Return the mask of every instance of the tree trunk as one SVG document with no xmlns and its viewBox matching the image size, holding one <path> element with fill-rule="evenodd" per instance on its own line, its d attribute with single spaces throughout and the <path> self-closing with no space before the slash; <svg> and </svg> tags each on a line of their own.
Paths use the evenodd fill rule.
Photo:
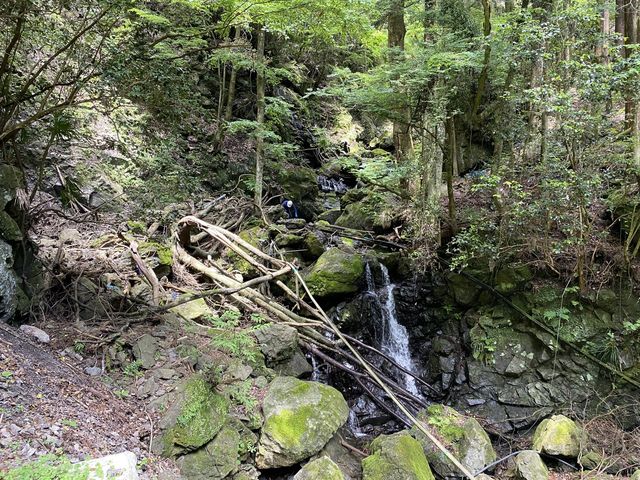
<svg viewBox="0 0 640 480">
<path fill-rule="evenodd" d="M 625 27 L 624 54 L 626 59 L 630 58 L 633 53 L 633 48 L 628 47 L 637 43 L 638 0 L 627 0 L 624 10 Z M 631 131 L 635 130 L 634 129 L 635 90 L 631 89 L 627 89 L 625 101 L 625 128 Z"/>
<path fill-rule="evenodd" d="M 406 28 L 404 14 L 405 4 L 405 0 L 392 0 L 388 13 L 387 19 L 388 23 L 388 38 L 389 58 L 390 64 L 394 64 L 402 61 L 405 44 Z M 413 143 L 411 133 L 411 111 L 409 106 L 401 105 L 394 111 L 393 128 L 393 136 L 395 152 L 395 159 L 398 164 L 404 163 L 413 154 Z"/>
<path fill-rule="evenodd" d="M 228 88 L 228 95 L 227 99 L 225 112 L 224 117 L 225 122 L 229 122 L 233 116 L 233 104 L 235 100 L 236 87 L 238 70 L 236 66 L 232 64 L 232 68 Z M 239 42 L 241 38 L 241 28 L 238 26 L 235 27 L 234 44 Z"/>
<path fill-rule="evenodd" d="M 453 186 L 454 170 L 454 166 L 457 162 L 456 155 L 456 145 L 455 122 L 454 118 L 452 116 L 446 120 L 445 126 L 446 144 L 447 155 L 446 156 L 446 171 L 448 202 L 448 211 L 449 219 L 452 235 L 456 235 L 458 231 L 456 208 L 455 198 Z"/>
<path fill-rule="evenodd" d="M 263 28 L 260 28 L 258 35 L 257 54 L 256 58 L 257 66 L 257 112 L 258 134 L 256 141 L 256 169 L 254 202 L 257 209 L 261 209 L 262 205 L 263 185 L 264 155 L 264 136 L 265 106 L 265 64 L 264 60 L 265 42 L 265 32 Z"/>
<path fill-rule="evenodd" d="M 609 51 L 608 36 L 610 32 L 610 14 L 609 10 L 606 5 L 602 10 L 601 17 L 601 37 L 596 47 L 596 55 L 602 64 L 607 65 L 609 62 Z"/>
<path fill-rule="evenodd" d="M 627 0 L 616 0 L 615 23 L 615 33 L 619 35 L 618 40 L 618 44 L 622 44 L 624 40 L 625 30 L 625 4 Z"/>
<path fill-rule="evenodd" d="M 483 24 L 483 31 L 485 43 L 483 66 L 478 82 L 476 94 L 471 114 L 471 121 L 475 120 L 485 92 L 488 78 L 489 67 L 491 55 L 491 46 L 489 39 L 492 30 L 491 19 L 491 6 L 488 0 L 482 0 L 484 21 Z"/>
</svg>

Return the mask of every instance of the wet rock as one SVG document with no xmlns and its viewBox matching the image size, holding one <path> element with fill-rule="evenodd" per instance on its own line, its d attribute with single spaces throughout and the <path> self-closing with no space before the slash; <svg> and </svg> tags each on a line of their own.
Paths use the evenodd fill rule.
<svg viewBox="0 0 640 480">
<path fill-rule="evenodd" d="M 133 354 L 136 359 L 141 362 L 142 369 L 150 369 L 155 365 L 156 361 L 155 355 L 158 349 L 158 344 L 155 338 L 148 334 L 144 334 L 133 344 Z"/>
<path fill-rule="evenodd" d="M 552 455 L 559 455 L 568 457 L 577 458 L 585 441 L 585 433 L 578 427 L 574 421 L 562 415 L 555 415 L 550 418 L 543 420 L 537 428 L 533 437 L 533 446 L 534 450 Z"/>
<path fill-rule="evenodd" d="M 168 402 L 168 409 L 158 424 L 162 432 L 154 442 L 153 451 L 168 456 L 196 450 L 211 441 L 222 428 L 225 423 L 229 405 L 226 399 L 212 390 L 210 386 L 200 374 L 196 374 L 178 385 L 172 402 Z"/>
<path fill-rule="evenodd" d="M 331 248 L 325 252 L 304 276 L 311 292 L 319 297 L 325 297 L 338 296 L 357 292 L 364 273 L 364 263 L 363 259 L 360 255 L 343 251 L 337 248 Z"/>
<path fill-rule="evenodd" d="M 446 406 L 440 405 L 432 405 L 426 410 L 419 412 L 417 418 L 431 429 L 442 439 L 453 454 L 469 471 L 478 471 L 496 460 L 496 455 L 488 435 L 474 418 L 465 416 Z M 427 437 L 414 426 L 411 430 L 411 434 L 419 440 L 424 450 L 425 455 L 435 472 L 444 477 L 457 473 L 457 469 L 444 455 L 441 451 L 437 449 Z"/>
<path fill-rule="evenodd" d="M 529 450 L 519 453 L 515 458 L 515 478 L 522 480 L 547 480 L 549 476 L 548 470 L 537 452 Z"/>
<path fill-rule="evenodd" d="M 256 330 L 254 334 L 256 338 L 261 351 L 268 362 L 281 362 L 279 361 L 290 359 L 296 351 L 298 347 L 298 334 L 296 328 L 281 324 L 275 323 Z"/>
<path fill-rule="evenodd" d="M 348 419 L 349 408 L 341 393 L 332 387 L 314 382 L 305 382 L 292 377 L 278 377 L 271 382 L 263 403 L 264 423 L 256 457 L 257 467 L 263 469 L 290 466 L 308 458 L 320 451 L 336 432 Z"/>
<path fill-rule="evenodd" d="M 48 334 L 44 331 L 34 326 L 28 325 L 21 325 L 19 328 L 22 332 L 34 338 L 41 343 L 45 343 L 45 344 L 50 342 L 50 338 Z"/>
<path fill-rule="evenodd" d="M 434 477 L 420 444 L 406 432 L 400 432 L 392 435 L 382 435 L 373 441 L 370 447 L 372 454 L 363 460 L 363 480 L 433 480 Z"/>
<path fill-rule="evenodd" d="M 327 457 L 322 457 L 306 464 L 293 478 L 293 480 L 344 480 L 344 476 L 339 468 L 332 460 Z"/>
</svg>

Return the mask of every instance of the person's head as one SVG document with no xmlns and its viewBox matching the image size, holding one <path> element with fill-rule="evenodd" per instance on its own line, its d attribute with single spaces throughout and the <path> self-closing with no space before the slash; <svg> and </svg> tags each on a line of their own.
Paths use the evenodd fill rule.
<svg viewBox="0 0 640 480">
<path fill-rule="evenodd" d="M 290 200 L 289 199 L 286 203 L 287 208 L 292 208 L 293 206 L 293 202 Z"/>
</svg>

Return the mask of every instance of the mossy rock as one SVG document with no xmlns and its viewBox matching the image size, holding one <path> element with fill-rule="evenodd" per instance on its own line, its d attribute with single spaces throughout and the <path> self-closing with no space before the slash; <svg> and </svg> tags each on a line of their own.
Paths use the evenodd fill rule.
<svg viewBox="0 0 640 480">
<path fill-rule="evenodd" d="M 211 441 L 222 428 L 225 422 L 229 407 L 228 401 L 220 395 L 214 392 L 201 374 L 196 374 L 180 384 L 177 389 L 177 394 L 173 402 L 161 420 L 159 426 L 163 432 L 154 450 L 159 451 L 165 456 L 170 456 L 196 450 Z"/>
<path fill-rule="evenodd" d="M 256 226 L 242 231 L 237 235 L 243 240 L 255 247 L 260 249 L 262 245 L 268 238 L 268 231 L 260 226 Z M 253 271 L 254 267 L 247 261 L 236 254 L 231 252 L 228 257 L 235 269 L 239 271 L 242 275 L 246 275 Z"/>
<path fill-rule="evenodd" d="M 529 268 L 525 265 L 504 268 L 497 272 L 495 279 L 495 287 L 498 292 L 505 294 L 512 293 L 520 289 L 533 278 L 533 274 Z"/>
<path fill-rule="evenodd" d="M 23 238 L 23 234 L 18 224 L 8 213 L 4 211 L 0 211 L 0 238 L 10 241 L 21 241 Z"/>
<path fill-rule="evenodd" d="M 345 477 L 337 465 L 328 457 L 324 456 L 308 463 L 293 477 L 293 480 L 344 480 Z"/>
<path fill-rule="evenodd" d="M 447 277 L 447 282 L 450 293 L 456 303 L 465 307 L 473 305 L 476 301 L 482 289 L 465 276 L 457 273 L 450 272 Z"/>
<path fill-rule="evenodd" d="M 278 247 L 301 247 L 304 241 L 304 238 L 298 235 L 287 233 L 278 233 L 275 238 L 275 242 Z"/>
<path fill-rule="evenodd" d="M 432 405 L 426 410 L 419 412 L 417 418 L 425 424 L 435 433 L 437 437 L 441 438 L 456 458 L 467 468 L 471 471 L 478 471 L 496 460 L 496 453 L 491 443 L 489 436 L 474 418 L 465 416 L 451 408 L 443 405 Z M 434 471 L 443 477 L 458 473 L 456 468 L 441 451 L 437 449 L 427 437 L 414 426 L 411 430 L 411 434 L 419 440 L 422 445 L 425 454 Z"/>
<path fill-rule="evenodd" d="M 361 280 L 364 273 L 365 265 L 363 258 L 359 254 L 345 252 L 337 248 L 331 248 L 322 254 L 318 260 L 304 276 L 305 280 L 313 294 L 319 297 L 325 297 L 340 296 L 357 292 L 359 289 Z"/>
<path fill-rule="evenodd" d="M 176 314 L 187 320 L 196 320 L 208 315 L 213 315 L 213 313 L 206 302 L 204 298 L 200 298 L 176 306 L 176 307 L 171 308 L 171 312 Z M 181 296 L 177 299 L 180 300 Z"/>
<path fill-rule="evenodd" d="M 19 169 L 10 165 L 4 164 L 0 166 L 0 210 L 3 210 L 8 203 L 15 198 L 16 190 L 24 185 L 24 179 Z"/>
<path fill-rule="evenodd" d="M 333 223 L 338 226 L 351 229 L 372 231 L 375 227 L 375 220 L 373 215 L 367 210 L 366 205 L 363 201 L 357 201 L 359 202 L 352 203 L 346 206 L 337 220 Z"/>
<path fill-rule="evenodd" d="M 325 251 L 325 247 L 323 241 L 322 234 L 313 231 L 307 233 L 304 238 L 304 246 L 306 250 L 303 255 L 307 258 L 315 260 L 321 256 Z"/>
<path fill-rule="evenodd" d="M 146 256 L 155 256 L 158 260 L 161 265 L 171 266 L 173 262 L 173 256 L 172 251 L 170 246 L 166 245 L 156 242 L 144 242 L 140 244 L 139 250 L 141 255 Z"/>
<path fill-rule="evenodd" d="M 349 408 L 341 393 L 332 387 L 315 382 L 302 381 L 292 377 L 276 377 L 270 384 L 263 403 L 264 423 L 256 457 L 256 465 L 261 469 L 279 468 L 294 465 L 318 453 L 348 418 Z"/>
<path fill-rule="evenodd" d="M 237 420 L 230 418 L 214 439 L 198 450 L 180 457 L 177 462 L 182 475 L 189 480 L 223 480 L 238 470 L 241 460 L 247 457 L 247 453 L 252 449 L 257 440 L 256 436 L 247 429 Z"/>
<path fill-rule="evenodd" d="M 318 190 L 317 175 L 316 171 L 308 167 L 289 165 L 285 165 L 277 172 L 277 182 L 282 188 L 286 197 L 292 200 L 298 205 L 299 213 L 302 214 L 301 209 L 305 209 L 312 208 L 318 194 Z"/>
<path fill-rule="evenodd" d="M 537 427 L 533 437 L 533 447 L 537 452 L 541 452 L 551 455 L 556 455 L 574 458 L 577 458 L 586 442 L 586 433 L 572 420 L 563 415 L 555 415 L 542 421 Z"/>
<path fill-rule="evenodd" d="M 325 221 L 329 224 L 334 224 L 342 214 L 342 210 L 338 208 L 327 210 L 318 215 L 317 221 Z"/>
<path fill-rule="evenodd" d="M 434 480 L 434 476 L 420 444 L 406 432 L 400 432 L 392 435 L 382 435 L 374 440 L 370 447 L 372 454 L 364 459 L 362 463 L 363 469 L 363 480 Z"/>
</svg>

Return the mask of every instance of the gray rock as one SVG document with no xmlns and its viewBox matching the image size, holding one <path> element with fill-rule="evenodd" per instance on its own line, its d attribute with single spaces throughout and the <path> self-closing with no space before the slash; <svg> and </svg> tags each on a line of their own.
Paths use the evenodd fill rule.
<svg viewBox="0 0 640 480">
<path fill-rule="evenodd" d="M 278 375 L 286 376 L 299 377 L 312 372 L 313 368 L 309 363 L 303 353 L 298 348 L 290 359 L 272 366 L 273 368 Z"/>
<path fill-rule="evenodd" d="M 88 478 L 92 480 L 138 480 L 138 474 L 136 468 L 137 462 L 137 458 L 135 454 L 129 451 L 126 451 L 121 453 L 104 457 L 75 464 L 75 468 L 80 472 L 88 471 Z"/>
<path fill-rule="evenodd" d="M 84 371 L 87 375 L 94 376 L 100 376 L 102 373 L 102 369 L 99 367 L 85 367 Z"/>
<path fill-rule="evenodd" d="M 515 478 L 522 480 L 547 480 L 549 476 L 548 470 L 537 452 L 530 450 L 519 453 L 515 458 Z"/>
<path fill-rule="evenodd" d="M 29 325 L 21 325 L 20 328 L 21 331 L 30 336 L 35 338 L 37 340 L 42 343 L 50 343 L 50 338 L 48 334 L 39 328 Z"/>
<path fill-rule="evenodd" d="M 141 362 L 142 369 L 150 369 L 155 365 L 156 361 L 155 355 L 158 348 L 157 340 L 149 334 L 144 334 L 137 340 L 133 346 L 133 354 L 136 359 Z"/>
<path fill-rule="evenodd" d="M 80 240 L 80 232 L 76 229 L 67 228 L 62 230 L 58 237 L 60 244 L 64 245 L 65 244 L 72 243 L 76 242 Z"/>
<path fill-rule="evenodd" d="M 268 362 L 277 363 L 291 358 L 298 348 L 298 334 L 296 329 L 286 325 L 275 323 L 256 330 L 254 334 L 258 342 L 260 349 L 265 356 Z"/>
<path fill-rule="evenodd" d="M 226 384 L 233 383 L 246 380 L 250 376 L 253 371 L 253 368 L 239 361 L 235 361 L 237 362 L 233 362 L 227 367 L 222 376 L 221 382 Z"/>
<path fill-rule="evenodd" d="M 157 376 L 157 377 L 164 380 L 168 380 L 172 378 L 176 375 L 176 371 L 173 369 L 165 368 L 161 368 L 154 371 Z"/>
<path fill-rule="evenodd" d="M 13 262 L 13 254 L 11 246 L 4 242 L 0 237 L 0 322 L 6 321 L 12 317 L 17 307 L 17 278 L 15 273 L 12 268 Z"/>
</svg>

